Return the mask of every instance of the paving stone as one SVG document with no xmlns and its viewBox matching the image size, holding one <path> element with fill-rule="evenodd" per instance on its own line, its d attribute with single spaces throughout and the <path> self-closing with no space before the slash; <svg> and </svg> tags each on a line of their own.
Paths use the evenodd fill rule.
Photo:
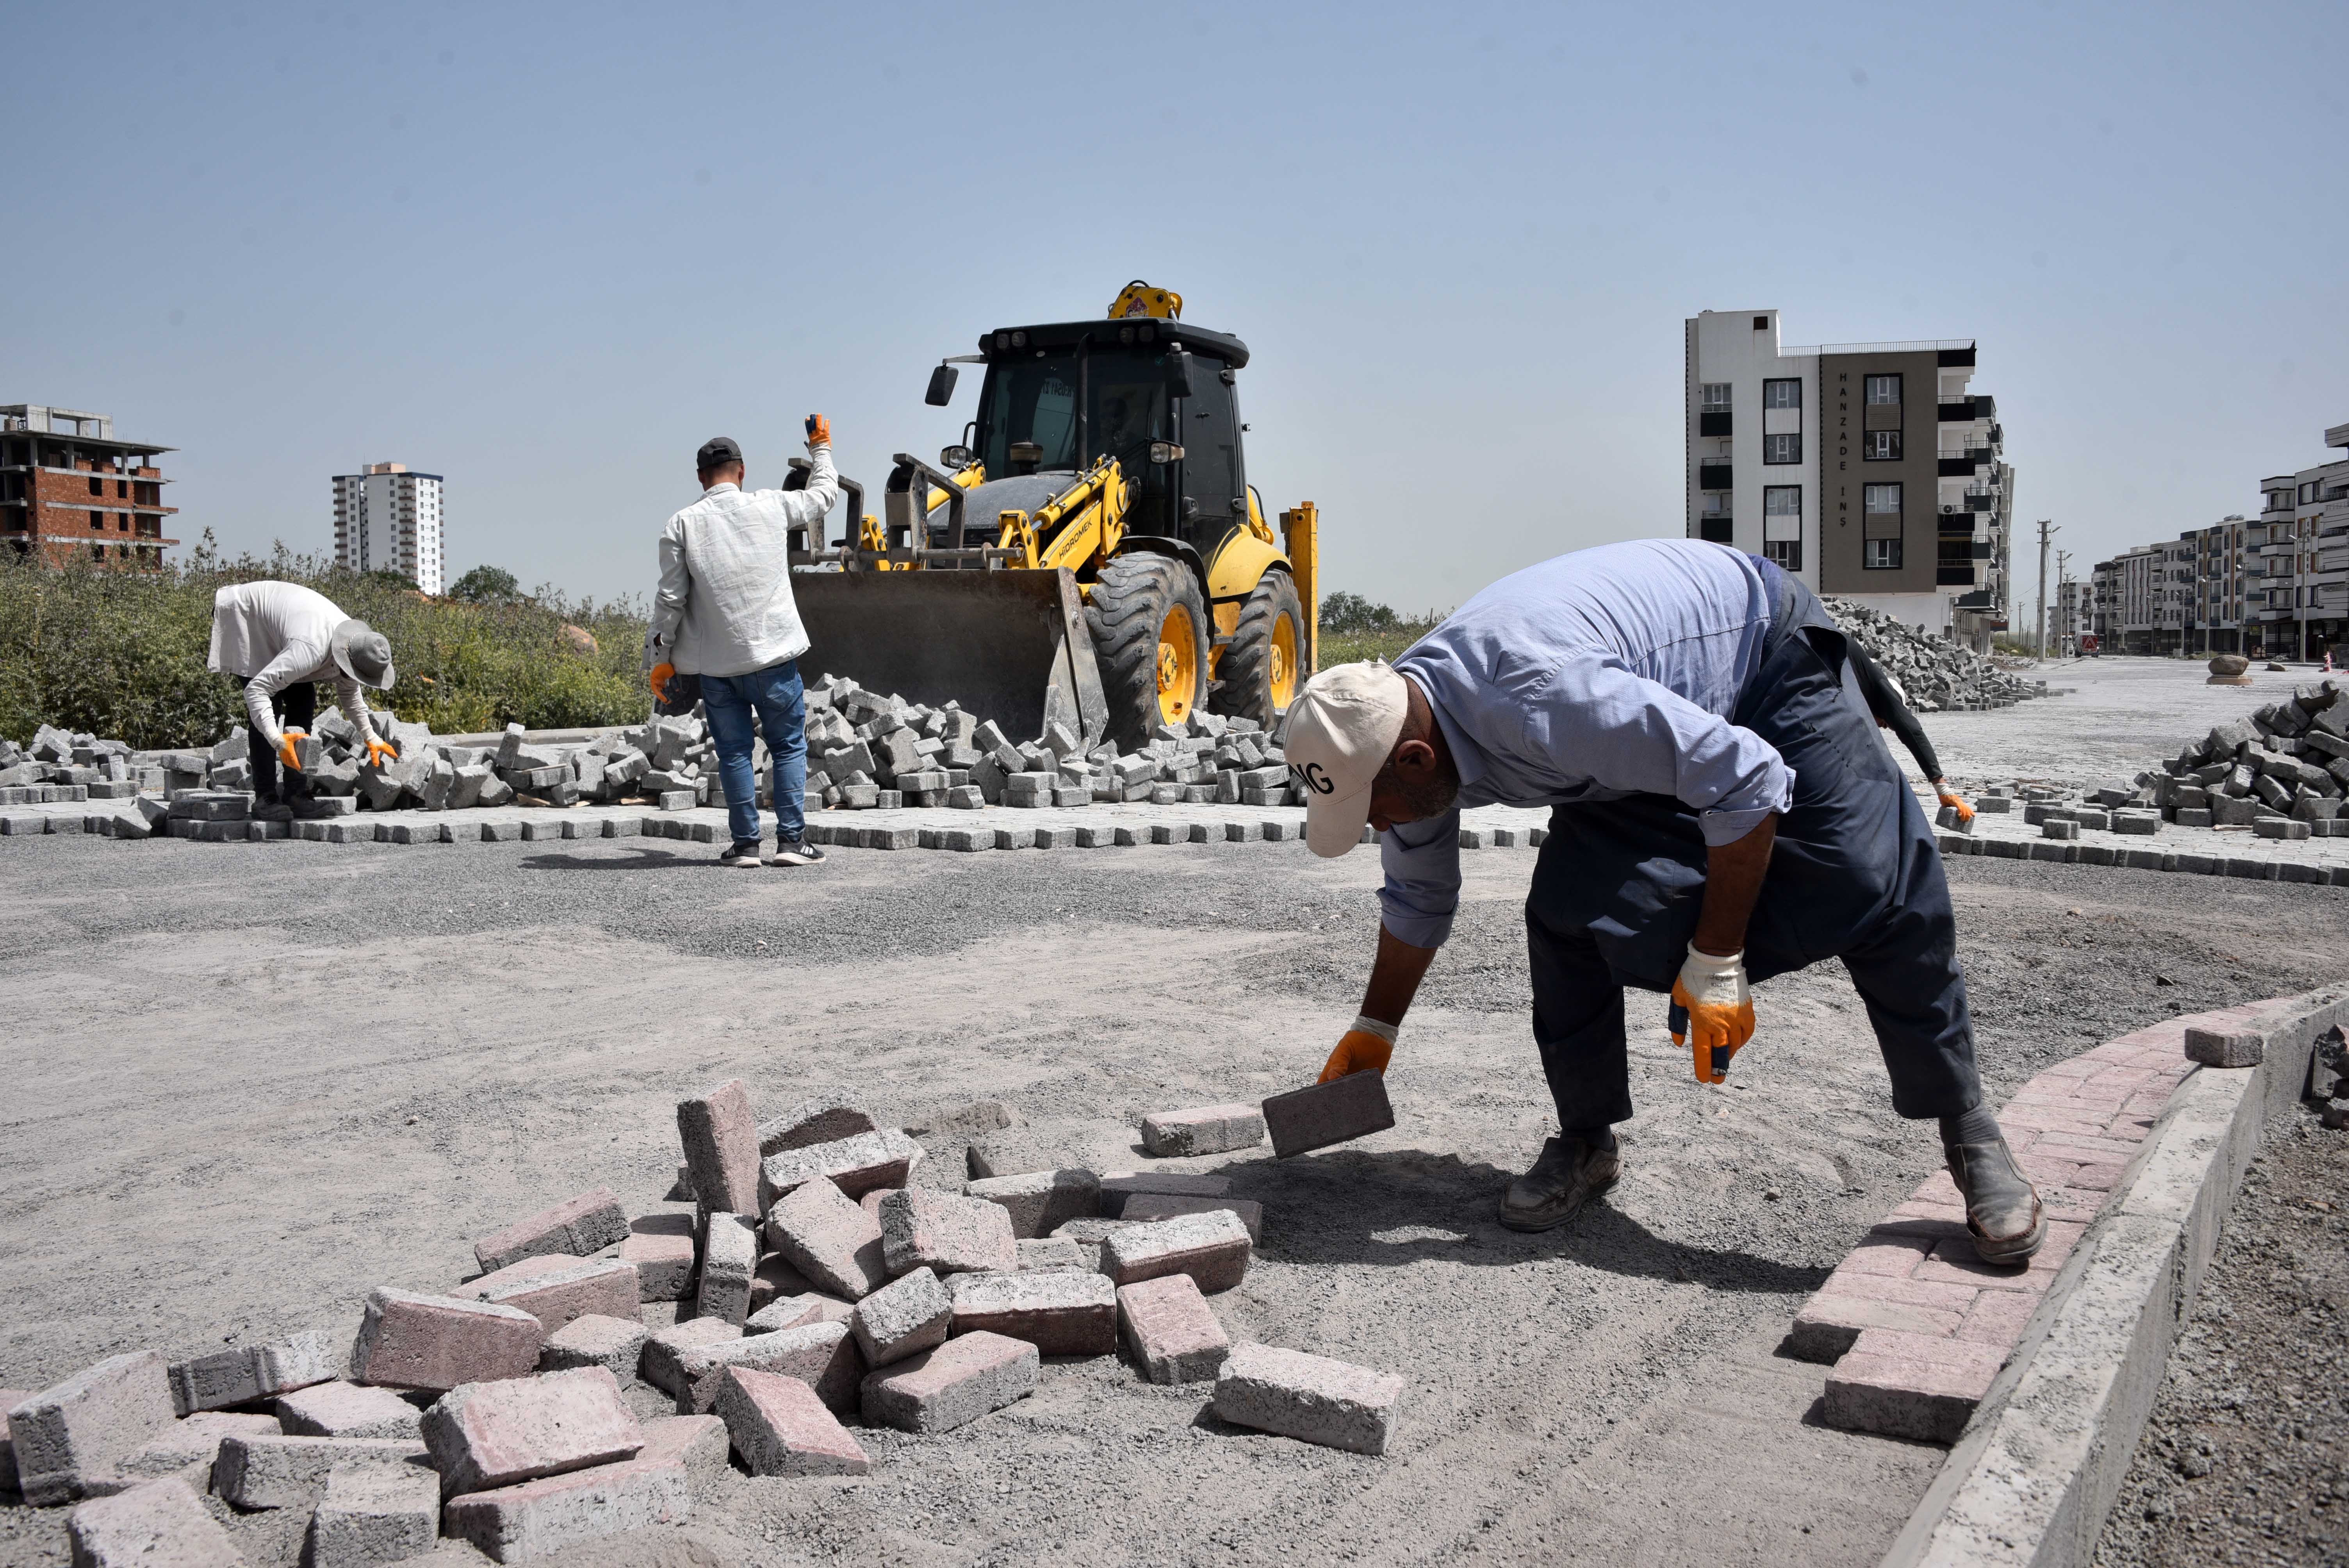
<svg viewBox="0 0 2349 1568">
<path fill-rule="evenodd" d="M 1163 1158 L 1190 1157 L 1252 1148 L 1263 1140 L 1266 1126 L 1261 1110 L 1257 1106 L 1232 1103 L 1160 1112 L 1145 1116 L 1142 1124 L 1143 1141 L 1149 1154 Z"/>
<path fill-rule="evenodd" d="M 328 1438 L 258 1434 L 251 1436 L 232 1435 L 223 1440 L 214 1473 L 213 1489 L 225 1501 L 243 1510 L 310 1506 L 320 1497 L 330 1473 L 342 1466 L 429 1466 L 429 1449 L 421 1440 Z"/>
<path fill-rule="evenodd" d="M 691 1295 L 697 1265 L 693 1216 L 684 1213 L 655 1213 L 637 1217 L 630 1222 L 630 1233 L 620 1243 L 619 1260 L 636 1268 L 639 1301 L 682 1301 Z"/>
<path fill-rule="evenodd" d="M 177 1478 L 200 1491 L 209 1490 L 212 1470 L 222 1443 L 230 1436 L 274 1435 L 281 1430 L 277 1418 L 264 1413 L 200 1412 L 177 1421 L 116 1465 L 116 1477 L 127 1481 Z"/>
<path fill-rule="evenodd" d="M 819 1289 L 853 1300 L 865 1296 L 887 1282 L 890 1272 L 885 1260 L 882 1228 L 878 1217 L 826 1179 L 807 1181 L 776 1202 L 769 1212 L 766 1229 L 767 1241 Z"/>
<path fill-rule="evenodd" d="M 714 1212 L 709 1217 L 697 1296 L 698 1315 L 740 1325 L 749 1316 L 750 1286 L 761 1255 L 759 1222 L 755 1216 L 738 1212 Z"/>
<path fill-rule="evenodd" d="M 1096 1215 L 1101 1208 L 1100 1179 L 1093 1172 L 1078 1167 L 977 1180 L 965 1184 L 964 1195 L 999 1204 L 1010 1215 L 1014 1238 L 1041 1238 L 1070 1219 Z"/>
<path fill-rule="evenodd" d="M 342 1378 L 347 1368 L 348 1346 L 338 1334 L 322 1330 L 298 1332 L 281 1340 L 266 1342 L 252 1348 L 257 1383 L 263 1397 L 277 1396 L 312 1385 Z"/>
<path fill-rule="evenodd" d="M 239 1347 L 168 1365 L 167 1371 L 174 1408 L 180 1416 L 252 1403 L 262 1397 L 259 1376 L 251 1347 Z"/>
<path fill-rule="evenodd" d="M 880 1130 L 869 1114 L 843 1096 L 828 1095 L 807 1099 L 757 1127 L 758 1152 L 762 1159 L 784 1151 L 842 1140 L 857 1135 Z"/>
<path fill-rule="evenodd" d="M 893 1276 L 926 1264 L 942 1274 L 1015 1268 L 1017 1260 L 1010 1214 L 1005 1208 L 987 1201 L 916 1189 L 901 1189 L 886 1194 L 879 1208 L 885 1265 Z"/>
<path fill-rule="evenodd" d="M 475 1257 L 485 1271 L 495 1271 L 531 1256 L 558 1253 L 585 1258 L 624 1240 L 628 1233 L 627 1221 L 616 1195 L 606 1187 L 598 1186 L 543 1212 L 475 1241 Z"/>
<path fill-rule="evenodd" d="M 420 1412 L 414 1404 L 390 1389 L 336 1381 L 296 1390 L 279 1398 L 276 1404 L 276 1423 L 285 1434 L 311 1437 L 420 1439 Z"/>
<path fill-rule="evenodd" d="M 732 1078 L 678 1102 L 677 1114 L 683 1150 L 698 1200 L 709 1211 L 758 1215 L 765 1209 L 759 1190 L 760 1134 L 745 1084 Z"/>
<path fill-rule="evenodd" d="M 772 1333 L 821 1322 L 851 1323 L 858 1304 L 830 1294 L 810 1291 L 777 1298 L 745 1322 L 745 1335 Z"/>
<path fill-rule="evenodd" d="M 853 1331 L 867 1365 L 879 1367 L 941 1344 L 947 1336 L 954 1317 L 952 1298 L 936 1273 L 928 1267 L 916 1267 L 891 1284 L 867 1295 L 856 1305 L 851 1320 Z"/>
<path fill-rule="evenodd" d="M 548 1373 L 534 1377 L 465 1386 L 446 1395 L 423 1414 L 422 1432 L 448 1495 L 481 1491 L 632 1458 L 643 1443 L 643 1435 L 610 1369 L 598 1366 Z"/>
<path fill-rule="evenodd" d="M 683 1521 L 692 1511 L 690 1471 L 682 1460 L 638 1460 L 592 1468 L 450 1499 L 442 1513 L 444 1533 L 468 1542 L 496 1562 L 515 1563 L 546 1557 L 589 1541 Z M 689 792 L 679 792 L 688 806 L 694 799 Z"/>
<path fill-rule="evenodd" d="M 1115 1298 L 1126 1344 L 1152 1383 L 1176 1384 L 1216 1377 L 1230 1351 L 1228 1338 L 1194 1281 L 1186 1274 L 1174 1274 L 1116 1288 Z"/>
<path fill-rule="evenodd" d="M 1113 1353 L 1117 1337 L 1116 1297 L 1109 1279 L 1092 1271 L 1022 1271 L 1003 1273 L 956 1274 L 948 1283 L 955 1335 L 984 1331 L 1030 1342 L 1046 1356 L 1095 1356 Z"/>
<path fill-rule="evenodd" d="M 624 1384 L 636 1377 L 644 1346 L 650 1333 L 643 1323 L 633 1317 L 589 1314 L 578 1317 L 549 1336 L 541 1352 L 540 1367 L 543 1371 L 563 1370 L 593 1366 L 604 1367 Z"/>
<path fill-rule="evenodd" d="M 304 1562 L 306 1568 L 366 1568 L 416 1557 L 432 1550 L 437 1542 L 441 1500 L 438 1479 L 427 1470 L 360 1467 L 331 1471 L 309 1527 Z"/>
<path fill-rule="evenodd" d="M 1361 1138 L 1396 1125 L 1381 1072 L 1361 1071 L 1267 1099 L 1261 1108 L 1278 1158 L 1284 1158 Z"/>
<path fill-rule="evenodd" d="M 2255 1029 L 2220 1030 L 2191 1025 L 2185 1030 L 2184 1053 L 2189 1059 L 2208 1067 L 2235 1068 L 2259 1065 L 2264 1058 L 2265 1035 Z"/>
<path fill-rule="evenodd" d="M 956 1336 L 940 1346 L 872 1373 L 863 1380 L 861 1405 L 864 1421 L 926 1436 L 949 1431 L 1032 1394 L 1040 1376 L 1040 1356 L 1034 1344 L 984 1331 Z"/>
<path fill-rule="evenodd" d="M 853 1409 L 864 1367 L 850 1326 L 844 1323 L 817 1322 L 790 1329 L 720 1342 L 687 1352 L 679 1360 L 688 1386 L 678 1397 L 679 1413 L 709 1413 L 724 1371 L 730 1367 L 743 1367 L 795 1377 L 807 1383 L 833 1408 Z"/>
<path fill-rule="evenodd" d="M 1212 1408 L 1225 1421 L 1375 1457 L 1386 1451 L 1404 1385 L 1400 1377 L 1309 1354 L 1250 1342 L 1233 1347 L 1217 1377 Z"/>
<path fill-rule="evenodd" d="M 1219 1174 L 1174 1171 L 1147 1172 L 1112 1172 L 1102 1178 L 1102 1213 L 1112 1218 L 1122 1217 L 1125 1203 L 1133 1194 L 1146 1193 L 1218 1199 L 1230 1194 L 1230 1178 Z"/>
<path fill-rule="evenodd" d="M 1190 1275 L 1204 1294 L 1216 1294 L 1237 1285 L 1244 1277 L 1253 1251 L 1246 1226 L 1235 1213 L 1221 1209 L 1210 1212 L 1124 1225 L 1102 1238 L 1102 1269 L 1116 1284 L 1123 1285 L 1178 1273 Z"/>
<path fill-rule="evenodd" d="M 1949 1337 L 1874 1327 L 1862 1332 L 1828 1375 L 1820 1418 L 1835 1428 L 1947 1445 L 1954 1441 L 2006 1358 L 2005 1347 Z"/>
<path fill-rule="evenodd" d="M 380 1286 L 370 1294 L 352 1356 L 353 1380 L 385 1387 L 445 1391 L 461 1384 L 529 1376 L 534 1371 L 543 1331 L 537 1318 L 517 1308 L 492 1303 L 429 1295 Z"/>
<path fill-rule="evenodd" d="M 1017 1268 L 1021 1271 L 1050 1269 L 1089 1269 L 1093 1267 L 1098 1254 L 1069 1237 L 1054 1235 L 1033 1239 L 1019 1239 L 1015 1243 Z"/>
<path fill-rule="evenodd" d="M 712 1411 L 723 1420 L 732 1444 L 752 1475 L 794 1477 L 867 1474 L 871 1466 L 865 1452 L 810 1386 L 795 1377 L 743 1367 L 729 1367 L 721 1377 Z"/>
<path fill-rule="evenodd" d="M 728 1473 L 730 1441 L 722 1421 L 713 1414 L 655 1416 L 639 1420 L 647 1440 L 633 1463 L 682 1465 L 698 1484 Z"/>
<path fill-rule="evenodd" d="M 1879 1327 L 1922 1334 L 1947 1335 L 1956 1333 L 1980 1292 L 1970 1286 L 1941 1282 L 1923 1282 L 1889 1274 L 1847 1275 L 1838 1271 L 1799 1309 L 1782 1348 L 1793 1358 L 1831 1365 L 1847 1353 L 1863 1330 Z"/>
<path fill-rule="evenodd" d="M 454 1297 L 495 1303 L 527 1312 L 538 1319 L 544 1333 L 551 1334 L 581 1315 L 638 1316 L 641 1284 L 634 1264 L 622 1260 L 577 1258 L 561 1254 L 539 1254 L 469 1281 L 449 1292 Z"/>
<path fill-rule="evenodd" d="M 1203 1198 L 1152 1193 L 1129 1195 L 1120 1217 L 1132 1221 L 1157 1222 L 1186 1215 L 1228 1211 L 1238 1216 L 1252 1243 L 1260 1243 L 1263 1219 L 1262 1204 L 1251 1200 Z"/>
<path fill-rule="evenodd" d="M 761 1162 L 760 1194 L 765 1209 L 812 1180 L 825 1178 L 852 1199 L 875 1189 L 903 1187 L 925 1155 L 919 1145 L 901 1131 L 891 1129 L 800 1149 L 784 1150 Z"/>
<path fill-rule="evenodd" d="M 687 1357 L 714 1345 L 733 1341 L 745 1336 L 743 1328 L 716 1320 L 695 1318 L 648 1334 L 641 1357 L 639 1375 L 643 1380 L 674 1398 L 685 1398 L 691 1385 L 683 1362 Z"/>
<path fill-rule="evenodd" d="M 1067 1140 L 1055 1136 L 1050 1137 L 1025 1128 L 986 1133 L 972 1141 L 966 1150 L 967 1171 L 970 1180 L 987 1180 L 1076 1167 L 1067 1157 Z"/>
<path fill-rule="evenodd" d="M 67 1531 L 74 1568 L 244 1568 L 247 1562 L 223 1527 L 208 1511 L 196 1492 L 183 1480 L 163 1479 L 134 1486 L 116 1495 L 81 1503 L 67 1519 Z"/>
<path fill-rule="evenodd" d="M 71 1501 L 111 1480 L 119 1462 L 167 1429 L 176 1418 L 165 1366 L 160 1354 L 148 1350 L 110 1357 L 46 1389 L 21 1399 L 8 1410 L 8 1429 L 16 1468 L 18 1488 L 27 1504 L 45 1506 Z"/>
</svg>

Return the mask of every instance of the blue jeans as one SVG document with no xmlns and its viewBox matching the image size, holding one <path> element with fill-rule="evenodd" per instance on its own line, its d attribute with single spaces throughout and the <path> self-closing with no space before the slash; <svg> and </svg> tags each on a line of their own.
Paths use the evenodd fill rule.
<svg viewBox="0 0 2349 1568">
<path fill-rule="evenodd" d="M 761 836 L 753 773 L 754 711 L 771 753 L 771 790 L 780 843 L 797 842 L 804 832 L 803 794 L 806 769 L 803 688 L 795 661 L 789 661 L 737 676 L 701 676 L 707 719 L 719 753 L 721 781 L 729 806 L 731 835 L 737 844 L 757 844 Z"/>
</svg>

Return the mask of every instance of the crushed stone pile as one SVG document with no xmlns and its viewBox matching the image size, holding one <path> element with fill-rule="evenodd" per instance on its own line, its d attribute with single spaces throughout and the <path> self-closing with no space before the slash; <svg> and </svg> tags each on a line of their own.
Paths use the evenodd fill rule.
<svg viewBox="0 0 2349 1568">
<path fill-rule="evenodd" d="M 1996 709 L 2047 694 L 2046 682 L 2026 679 L 2001 668 L 1992 658 L 1923 631 L 1899 619 L 1848 599 L 1826 597 L 1822 601 L 1840 629 L 1857 640 L 1883 669 L 1901 684 L 1912 712 Z"/>
<path fill-rule="evenodd" d="M 1297 1350 L 1231 1340 L 1210 1301 L 1245 1280 L 1265 1221 L 1261 1203 L 1229 1196 L 1230 1177 L 1199 1170 L 1095 1174 L 997 1100 L 961 1107 L 909 1130 L 884 1125 L 846 1094 L 823 1094 L 761 1120 L 742 1081 L 729 1079 L 678 1101 L 679 1184 L 664 1202 L 631 1215 L 610 1187 L 597 1185 L 481 1236 L 438 1278 L 377 1284 L 343 1322 L 174 1361 L 152 1347 L 114 1355 L 45 1389 L 2 1396 L 25 1502 L 67 1506 L 77 1561 L 243 1562 L 202 1492 L 243 1513 L 283 1508 L 307 1515 L 303 1562 L 359 1564 L 428 1553 L 445 1536 L 512 1562 L 658 1522 L 682 1522 L 726 1476 L 865 1475 L 912 1442 L 978 1423 L 1034 1393 L 1053 1357 L 1126 1357 L 1136 1383 L 1201 1387 L 1220 1421 L 1375 1457 L 1387 1451 L 1404 1388 L 1399 1376 Z M 1361 1075 L 1378 1093 L 1319 1085 L 1264 1102 L 1188 1108 L 1143 1119 L 1143 1145 L 1154 1155 L 1195 1156 L 1256 1149 L 1270 1130 L 1277 1151 L 1319 1147 L 1393 1124 L 1377 1075 Z M 968 1178 L 936 1179 L 948 1150 Z M 867 1452 L 874 1429 L 905 1434 Z"/>
</svg>

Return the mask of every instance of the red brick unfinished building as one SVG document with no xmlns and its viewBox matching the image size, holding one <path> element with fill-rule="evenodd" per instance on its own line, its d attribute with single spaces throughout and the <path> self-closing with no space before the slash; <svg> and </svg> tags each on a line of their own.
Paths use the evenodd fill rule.
<svg viewBox="0 0 2349 1568">
<path fill-rule="evenodd" d="M 177 511 L 159 501 L 164 480 L 151 459 L 174 449 L 117 439 L 109 416 L 26 404 L 0 405 L 0 548 L 61 562 L 83 552 L 103 562 L 149 568 L 160 566 L 163 549 L 179 542 L 162 535 L 163 520 Z"/>
</svg>

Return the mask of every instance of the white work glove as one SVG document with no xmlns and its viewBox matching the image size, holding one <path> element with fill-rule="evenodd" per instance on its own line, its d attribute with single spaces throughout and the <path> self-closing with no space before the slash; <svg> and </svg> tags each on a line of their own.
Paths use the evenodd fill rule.
<svg viewBox="0 0 2349 1568">
<path fill-rule="evenodd" d="M 1676 1045 L 1685 1042 L 1692 1047 L 1693 1073 L 1699 1083 L 1723 1083 L 1732 1057 L 1754 1034 L 1754 1017 L 1742 952 L 1725 956 L 1702 954 L 1692 944 L 1671 994 L 1674 1010 L 1673 1021 L 1686 1028 L 1671 1030 Z"/>
</svg>

